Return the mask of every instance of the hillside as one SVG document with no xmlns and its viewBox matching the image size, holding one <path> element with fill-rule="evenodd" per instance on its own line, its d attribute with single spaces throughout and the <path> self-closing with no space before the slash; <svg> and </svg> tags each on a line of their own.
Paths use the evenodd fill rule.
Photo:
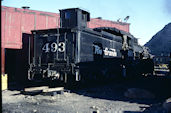
<svg viewBox="0 0 171 113">
<path fill-rule="evenodd" d="M 159 55 L 163 54 L 164 55 L 168 55 L 169 53 L 170 51 L 171 53 L 171 23 L 168 24 L 161 30 L 152 37 L 150 41 L 145 44 L 146 47 L 149 47 L 150 51 L 151 49 L 151 54 L 155 55 Z"/>
</svg>

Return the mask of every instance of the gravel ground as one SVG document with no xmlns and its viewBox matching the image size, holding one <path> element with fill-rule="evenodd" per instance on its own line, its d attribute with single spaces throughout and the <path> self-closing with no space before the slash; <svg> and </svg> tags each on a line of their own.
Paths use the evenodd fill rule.
<svg viewBox="0 0 171 113">
<path fill-rule="evenodd" d="M 96 86 L 89 88 L 84 88 L 76 90 L 72 90 L 71 92 L 64 92 L 64 94 L 59 94 L 52 96 L 41 94 L 36 95 L 34 96 L 21 94 L 19 90 L 10 90 L 2 91 L 2 112 L 5 113 L 59 113 L 143 113 L 166 113 L 166 111 L 162 108 L 162 104 L 165 99 L 169 97 L 165 96 L 162 99 L 161 96 L 159 96 L 152 100 L 141 100 L 131 99 L 124 97 L 124 93 L 128 88 L 133 87 L 141 87 L 145 88 L 143 84 L 148 84 L 146 83 L 145 82 L 141 80 L 141 84 L 137 81 L 125 82 L 108 84 L 104 85 Z M 154 90 L 150 90 L 154 92 L 156 91 Z"/>
</svg>

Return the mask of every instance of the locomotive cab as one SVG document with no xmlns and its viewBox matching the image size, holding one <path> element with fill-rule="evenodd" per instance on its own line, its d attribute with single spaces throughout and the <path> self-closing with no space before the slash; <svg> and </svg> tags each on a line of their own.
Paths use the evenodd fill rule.
<svg viewBox="0 0 171 113">
<path fill-rule="evenodd" d="M 82 27 L 87 27 L 87 22 L 90 21 L 90 14 L 86 11 L 82 10 L 78 8 L 70 8 L 72 9 L 68 9 L 60 10 L 60 27 L 63 28 L 67 28 Z"/>
</svg>

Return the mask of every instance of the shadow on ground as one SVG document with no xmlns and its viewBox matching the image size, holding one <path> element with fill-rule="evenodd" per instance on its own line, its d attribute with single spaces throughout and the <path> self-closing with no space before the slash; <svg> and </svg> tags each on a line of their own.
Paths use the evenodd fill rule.
<svg viewBox="0 0 171 113">
<path fill-rule="evenodd" d="M 133 79 L 131 79 L 113 80 L 112 82 L 100 83 L 89 84 L 88 86 L 77 89 L 71 89 L 71 92 L 73 92 L 77 94 L 94 98 L 104 99 L 109 100 L 118 101 L 122 101 L 132 103 L 145 104 L 150 106 L 142 109 L 146 109 L 142 112 L 146 113 L 150 113 L 149 111 L 157 110 L 156 109 L 156 107 L 160 109 L 157 111 L 159 111 L 163 112 L 161 108 L 159 107 L 163 106 L 160 104 L 163 103 L 167 98 L 171 97 L 170 87 L 171 85 L 171 79 L 170 77 L 162 76 L 148 76 L 150 77 L 146 77 Z M 130 88 L 137 88 L 144 89 L 149 91 L 155 95 L 155 99 L 130 99 L 124 96 L 124 93 Z M 36 87 L 44 85 L 47 85 L 44 83 L 33 83 L 27 82 L 29 83 L 13 84 L 9 85 L 9 90 L 16 90 L 20 91 L 24 89 L 26 87 L 36 86 Z M 141 113 L 138 111 L 124 111 L 124 113 Z"/>
<path fill-rule="evenodd" d="M 150 106 L 146 108 L 141 108 L 146 110 L 143 112 L 148 113 L 149 113 L 149 111 L 158 109 L 156 113 L 163 112 L 163 109 L 161 108 L 162 104 L 167 98 L 171 97 L 170 87 L 171 85 L 171 79 L 170 77 L 162 76 L 159 77 L 155 76 L 149 76 L 151 77 L 147 77 L 135 79 L 134 80 L 130 79 L 121 80 L 113 81 L 112 83 L 108 83 L 104 85 L 95 85 L 91 87 L 79 89 L 80 90 L 75 90 L 74 92 L 78 94 L 94 98 L 104 99 L 109 100 L 118 101 L 122 101 L 132 103 L 145 104 Z M 144 89 L 154 94 L 155 95 L 155 99 L 130 99 L 124 96 L 124 92 L 125 92 L 130 88 L 135 88 Z M 139 113 L 141 112 L 130 111 L 126 111 L 123 113 Z"/>
</svg>

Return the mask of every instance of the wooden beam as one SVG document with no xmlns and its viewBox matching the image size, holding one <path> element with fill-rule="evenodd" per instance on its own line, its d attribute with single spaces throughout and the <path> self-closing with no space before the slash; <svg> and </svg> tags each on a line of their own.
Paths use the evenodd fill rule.
<svg viewBox="0 0 171 113">
<path fill-rule="evenodd" d="M 49 92 L 62 91 L 64 90 L 64 87 L 57 87 L 55 88 L 51 88 L 43 89 L 44 94 L 45 93 Z"/>
<path fill-rule="evenodd" d="M 35 91 L 42 90 L 50 88 L 47 86 L 40 86 L 42 87 L 37 87 L 25 88 L 24 91 L 26 92 L 30 91 L 28 92 Z"/>
</svg>

